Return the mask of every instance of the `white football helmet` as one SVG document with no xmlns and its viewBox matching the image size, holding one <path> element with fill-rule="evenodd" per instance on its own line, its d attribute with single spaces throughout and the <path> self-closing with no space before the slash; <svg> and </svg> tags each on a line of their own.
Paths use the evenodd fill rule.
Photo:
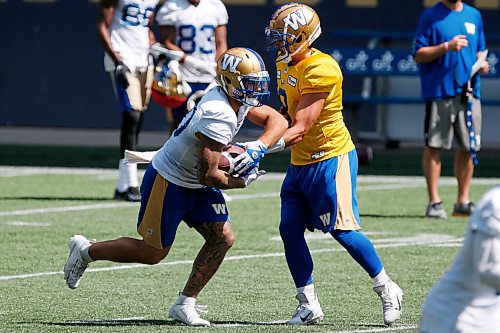
<svg viewBox="0 0 500 333">
<path fill-rule="evenodd" d="M 216 75 L 215 79 L 228 96 L 250 106 L 259 106 L 263 104 L 264 99 L 268 98 L 270 94 L 269 89 L 269 85 L 270 79 L 264 63 L 260 55 L 252 49 L 239 47 L 229 49 L 221 55 L 217 63 Z"/>
<path fill-rule="evenodd" d="M 293 56 L 307 50 L 312 44 L 321 34 L 320 20 L 316 12 L 310 7 L 304 4 L 291 2 L 278 7 L 273 14 L 269 23 L 265 30 L 267 41 L 267 50 L 275 56 L 275 61 L 289 63 Z"/>
</svg>

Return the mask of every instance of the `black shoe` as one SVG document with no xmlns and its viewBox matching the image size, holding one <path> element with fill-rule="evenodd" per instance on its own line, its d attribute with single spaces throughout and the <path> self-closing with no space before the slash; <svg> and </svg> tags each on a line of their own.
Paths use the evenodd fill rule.
<svg viewBox="0 0 500 333">
<path fill-rule="evenodd" d="M 141 200 L 141 195 L 138 187 L 129 187 L 127 191 L 121 192 L 117 190 L 115 190 L 114 199 L 118 200 L 122 200 L 132 202 L 140 202 Z"/>
<path fill-rule="evenodd" d="M 475 205 L 472 201 L 468 203 L 455 203 L 452 215 L 457 217 L 458 216 L 465 217 L 470 216 L 475 209 Z"/>
</svg>

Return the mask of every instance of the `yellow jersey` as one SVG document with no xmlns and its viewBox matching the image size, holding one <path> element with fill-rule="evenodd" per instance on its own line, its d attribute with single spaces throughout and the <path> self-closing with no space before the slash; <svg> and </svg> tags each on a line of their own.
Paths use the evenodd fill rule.
<svg viewBox="0 0 500 333">
<path fill-rule="evenodd" d="M 343 121 L 342 108 L 342 85 L 343 77 L 338 63 L 330 56 L 316 49 L 312 49 L 312 54 L 307 58 L 294 65 L 289 66 L 284 62 L 277 63 L 277 83 L 278 93 L 282 104 L 287 108 L 289 115 L 293 119 L 297 106 L 302 95 L 313 93 L 329 93 L 318 118 L 301 142 L 291 146 L 291 163 L 295 165 L 305 165 L 314 163 L 347 153 L 354 149 L 350 134 Z"/>
</svg>

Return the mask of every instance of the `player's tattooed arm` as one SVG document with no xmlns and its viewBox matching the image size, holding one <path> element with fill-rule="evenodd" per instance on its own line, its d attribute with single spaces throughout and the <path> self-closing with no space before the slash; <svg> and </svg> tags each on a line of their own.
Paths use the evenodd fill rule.
<svg viewBox="0 0 500 333">
<path fill-rule="evenodd" d="M 213 187 L 220 189 L 243 188 L 245 187 L 245 181 L 240 178 L 233 177 L 218 168 L 220 157 L 224 147 L 224 145 L 200 133 L 196 134 L 200 141 L 200 145 L 197 164 L 197 177 L 200 184 Z"/>
</svg>

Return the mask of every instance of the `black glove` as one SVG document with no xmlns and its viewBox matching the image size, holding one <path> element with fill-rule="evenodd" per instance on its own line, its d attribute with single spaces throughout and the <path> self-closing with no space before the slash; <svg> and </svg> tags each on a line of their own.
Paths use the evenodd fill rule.
<svg viewBox="0 0 500 333">
<path fill-rule="evenodd" d="M 115 74 L 117 82 L 125 89 L 129 86 L 129 83 L 126 74 L 128 70 L 127 66 L 122 62 L 119 62 L 116 67 L 115 70 Z"/>
</svg>

